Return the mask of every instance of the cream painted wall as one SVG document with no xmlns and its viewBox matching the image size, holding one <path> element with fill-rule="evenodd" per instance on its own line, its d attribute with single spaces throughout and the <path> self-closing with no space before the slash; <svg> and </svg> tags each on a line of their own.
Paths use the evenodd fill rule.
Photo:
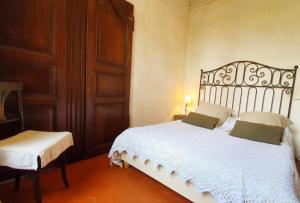
<svg viewBox="0 0 300 203">
<path fill-rule="evenodd" d="M 181 112 L 183 98 L 186 57 L 187 35 L 189 16 L 189 0 L 128 0 L 134 5 L 135 27 L 133 45 L 132 77 L 131 90 L 130 113 L 131 126 L 138 126 L 152 124 L 171 120 L 173 114 Z"/>
<path fill-rule="evenodd" d="M 212 69 L 233 61 L 240 60 L 251 60 L 277 67 L 292 67 L 297 64 L 300 64 L 300 1 L 292 0 L 254 0 L 250 1 L 242 0 L 217 0 L 199 7 L 192 8 L 190 12 L 189 31 L 189 36 L 187 54 L 186 76 L 185 83 L 185 93 L 192 94 L 195 99 L 197 99 L 199 80 L 200 68 L 207 69 Z M 297 137 L 296 138 L 296 144 L 300 147 L 300 101 L 295 99 L 291 117 L 295 124 Z M 296 85 L 296 95 L 300 95 L 300 69 Z M 300 156 L 300 149 L 297 156 Z"/>
</svg>

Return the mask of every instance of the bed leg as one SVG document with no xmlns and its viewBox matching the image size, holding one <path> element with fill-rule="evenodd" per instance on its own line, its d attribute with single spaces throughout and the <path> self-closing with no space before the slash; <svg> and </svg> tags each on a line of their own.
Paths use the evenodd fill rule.
<svg viewBox="0 0 300 203">
<path fill-rule="evenodd" d="M 123 162 L 125 168 L 129 168 L 130 166 L 130 164 L 128 162 L 124 161 Z"/>
</svg>

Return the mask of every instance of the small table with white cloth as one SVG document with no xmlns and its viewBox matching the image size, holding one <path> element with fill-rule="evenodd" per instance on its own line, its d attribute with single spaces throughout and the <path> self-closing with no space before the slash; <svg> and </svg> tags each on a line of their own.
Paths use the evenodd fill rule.
<svg viewBox="0 0 300 203">
<path fill-rule="evenodd" d="M 15 187 L 19 189 L 20 179 L 23 172 L 31 172 L 34 184 L 36 202 L 40 203 L 42 201 L 40 189 L 40 183 L 39 178 L 40 170 L 51 162 L 60 157 L 61 172 L 65 187 L 69 186 L 66 174 L 65 165 L 65 152 L 69 147 L 73 145 L 73 140 L 71 132 L 49 132 L 29 130 L 24 131 L 23 109 L 21 97 L 21 91 L 24 86 L 20 83 L 12 83 L 0 82 L 0 123 L 10 122 L 10 120 L 6 118 L 4 108 L 5 98 L 13 91 L 17 91 L 19 112 L 21 127 L 21 132 L 13 136 L 0 140 L 0 166 L 5 166 L 16 170 Z"/>
</svg>

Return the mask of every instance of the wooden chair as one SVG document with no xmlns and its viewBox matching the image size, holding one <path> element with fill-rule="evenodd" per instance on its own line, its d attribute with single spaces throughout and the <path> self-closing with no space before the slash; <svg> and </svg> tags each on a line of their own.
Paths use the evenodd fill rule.
<svg viewBox="0 0 300 203">
<path fill-rule="evenodd" d="M 23 87 L 22 83 L 14 83 L 4 82 L 0 82 L 0 123 L 4 123 L 13 122 L 17 120 L 20 120 L 21 122 L 21 129 L 23 132 L 24 128 L 23 109 L 23 108 L 21 96 L 21 92 L 23 89 Z M 5 115 L 5 110 L 4 108 L 5 102 L 9 94 L 14 91 L 17 93 L 19 117 L 17 119 L 13 119 L 7 120 L 6 116 Z"/>
<path fill-rule="evenodd" d="M 23 108 L 21 94 L 24 86 L 20 83 L 16 83 L 0 82 L 0 124 L 3 124 L 11 122 L 20 121 L 21 125 L 21 132 L 18 134 L 8 138 L 0 140 L 0 166 L 6 166 L 16 170 L 15 185 L 15 189 L 19 188 L 21 176 L 23 172 L 30 173 L 33 180 L 35 193 L 36 202 L 38 203 L 42 202 L 40 187 L 40 181 L 39 177 L 41 169 L 54 160 L 58 158 L 60 159 L 61 170 L 62 178 L 66 188 L 69 186 L 66 174 L 65 163 L 65 153 L 66 149 L 73 145 L 72 133 L 68 132 L 52 132 L 32 131 L 30 130 L 24 131 L 24 125 Z M 14 119 L 7 119 L 5 113 L 4 107 L 6 99 L 11 92 L 17 92 L 18 108 L 18 118 Z"/>
</svg>

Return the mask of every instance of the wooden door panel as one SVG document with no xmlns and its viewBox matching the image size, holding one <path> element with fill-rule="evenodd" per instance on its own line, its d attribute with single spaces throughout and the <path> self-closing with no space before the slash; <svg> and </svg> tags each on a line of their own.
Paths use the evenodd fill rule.
<svg viewBox="0 0 300 203">
<path fill-rule="evenodd" d="M 27 129 L 49 130 L 53 131 L 66 130 L 66 123 L 65 119 L 66 111 L 66 29 L 66 0 L 28 0 L 24 1 L 16 0 L 2 0 L 0 6 L 0 81 L 12 81 L 23 82 L 24 86 L 23 96 L 24 100 L 24 109 L 25 127 Z M 61 112 L 57 115 L 55 112 Z"/>
<path fill-rule="evenodd" d="M 66 130 L 66 82 L 67 40 L 67 0 L 1 0 L 0 5 L 0 81 L 23 82 L 24 86 L 23 97 L 25 129 L 41 130 L 48 131 L 61 131 Z M 8 134 L 16 132 L 16 126 L 2 126 L 6 124 L 1 124 L 0 129 L 6 129 Z M 11 98 L 8 101 L 8 110 L 12 109 L 14 105 L 10 104 Z M 0 139 L 4 137 L 7 136 L 1 134 Z"/>
<path fill-rule="evenodd" d="M 95 87 L 96 91 L 95 96 L 98 97 L 123 97 L 125 94 L 124 78 L 123 74 L 102 73 L 101 73 L 96 73 L 96 85 L 95 83 L 96 89 Z"/>
<path fill-rule="evenodd" d="M 119 17 L 118 13 L 115 12 L 113 5 L 110 1 L 104 0 L 106 1 L 98 1 L 96 7 L 97 8 L 96 13 L 97 26 L 96 30 L 97 34 L 97 60 L 100 64 L 103 63 L 113 64 L 113 65 L 122 67 L 126 66 L 125 61 L 126 57 L 127 27 L 127 21 Z"/>
<path fill-rule="evenodd" d="M 0 81 L 5 81 L 12 82 L 17 81 L 21 82 L 25 84 L 23 92 L 22 91 L 23 96 L 27 96 L 31 97 L 38 96 L 48 96 L 50 97 L 55 96 L 56 80 L 55 78 L 56 66 L 52 64 L 42 63 L 30 63 L 17 61 L 13 61 L 9 60 L 10 61 L 0 61 L 0 67 L 1 65 L 0 74 Z"/>
<path fill-rule="evenodd" d="M 117 103 L 109 104 L 111 103 L 107 103 L 105 104 L 100 104 L 96 106 L 95 107 L 94 117 L 96 122 L 94 124 L 94 131 L 98 136 L 95 137 L 95 142 L 96 145 L 100 145 L 108 143 L 111 143 L 114 139 L 115 135 L 121 133 L 124 127 L 123 125 L 124 123 L 123 119 L 124 115 L 124 105 L 121 103 Z"/>
<path fill-rule="evenodd" d="M 88 0 L 87 51 L 87 72 L 86 85 L 87 89 L 86 96 L 86 102 L 87 106 L 86 115 L 86 147 L 85 149 L 87 156 L 100 153 L 108 150 L 116 136 L 128 127 L 129 123 L 129 96 L 132 40 L 133 24 L 133 6 L 124 0 Z"/>
<path fill-rule="evenodd" d="M 40 105 L 38 106 L 31 106 L 24 109 L 24 115 L 25 123 L 26 128 L 31 129 L 45 131 L 52 131 L 52 130 L 57 128 L 56 125 L 56 116 L 57 118 L 56 110 L 56 106 L 46 105 Z M 39 125 L 36 124 L 38 123 Z"/>
<path fill-rule="evenodd" d="M 53 43 L 54 25 L 54 17 L 55 5 L 53 0 L 31 0 L 27 1 L 17 0 L 3 0 L 0 4 L 0 25 L 1 29 L 0 36 L 0 42 L 1 46 L 13 47 L 17 49 L 23 49 L 36 52 L 49 54 L 52 53 L 54 45 Z"/>
</svg>

